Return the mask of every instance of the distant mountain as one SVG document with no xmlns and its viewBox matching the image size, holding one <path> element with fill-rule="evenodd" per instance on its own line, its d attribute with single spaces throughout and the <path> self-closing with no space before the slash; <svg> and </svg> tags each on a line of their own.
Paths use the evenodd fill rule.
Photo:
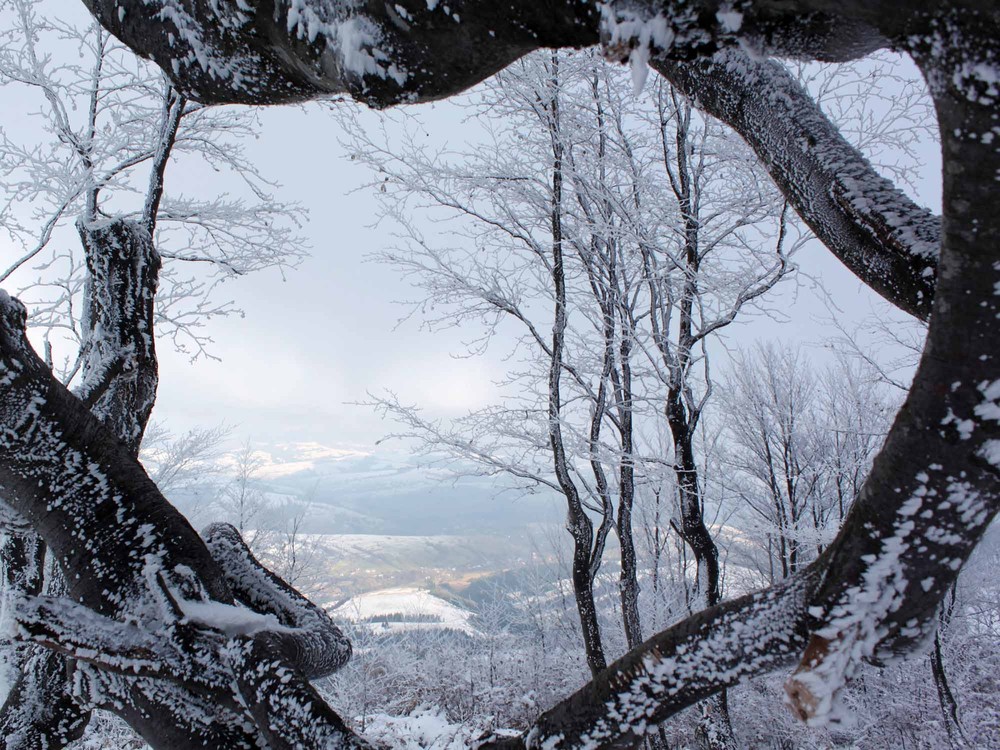
<svg viewBox="0 0 1000 750">
<path fill-rule="evenodd" d="M 477 536 L 442 535 L 404 535 L 338 534 L 334 535 L 308 535 L 307 541 L 316 540 L 326 559 L 336 561 L 335 565 L 345 564 L 353 567 L 388 573 L 416 569 L 445 569 L 475 571 L 490 571 L 515 565 L 529 553 L 522 537 L 513 538 L 501 535 Z"/>
<path fill-rule="evenodd" d="M 485 477 L 457 477 L 450 471 L 437 467 L 422 467 L 407 453 L 384 449 L 368 452 L 323 447 L 315 444 L 276 446 L 262 472 L 261 485 L 270 493 L 295 496 L 311 505 L 306 525 L 310 532 L 346 534 L 367 533 L 402 535 L 454 534 L 500 534 L 521 531 L 531 524 L 557 521 L 561 517 L 558 500 L 550 493 L 520 496 Z"/>
</svg>

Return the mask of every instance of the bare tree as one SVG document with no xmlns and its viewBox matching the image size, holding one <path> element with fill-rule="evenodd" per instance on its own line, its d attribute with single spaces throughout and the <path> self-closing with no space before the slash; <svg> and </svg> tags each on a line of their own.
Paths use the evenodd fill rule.
<svg viewBox="0 0 1000 750">
<path fill-rule="evenodd" d="M 150 421 L 144 434 L 139 456 L 146 471 L 165 495 L 172 496 L 177 492 L 198 489 L 206 490 L 213 477 L 219 473 L 218 461 L 222 457 L 224 441 L 232 434 L 232 429 L 225 425 L 206 428 L 194 428 L 177 436 L 162 423 Z M 188 512 L 198 512 L 193 508 L 188 508 Z"/>
<path fill-rule="evenodd" d="M 282 102 L 341 91 L 381 106 L 451 95 L 540 46 L 603 46 L 610 55 L 651 63 L 669 76 L 698 76 L 698 101 L 751 142 L 791 204 L 838 257 L 894 304 L 930 320 L 927 344 L 911 389 L 838 536 L 817 560 L 775 587 L 703 611 L 653 637 L 605 670 L 582 690 L 544 714 L 524 737 L 503 743 L 509 746 L 635 745 L 648 726 L 742 679 L 799 662 L 789 690 L 802 716 L 820 722 L 861 659 L 912 651 L 936 627 L 938 606 L 999 506 L 997 479 L 1000 389 L 996 383 L 1000 218 L 991 207 L 1000 160 L 994 132 L 1000 74 L 1000 19 L 995 4 L 976 0 L 951 3 L 917 0 L 905 3 L 750 0 L 722 11 L 716 2 L 595 4 L 516 2 L 498 13 L 495 4 L 471 3 L 457 14 L 448 5 L 417 2 L 375 6 L 319 2 L 147 5 L 144 0 L 89 0 L 101 23 L 167 70 L 182 91 L 206 101 Z M 118 640 L 101 639 L 108 629 L 80 626 L 95 617 L 115 634 L 156 589 L 131 551 L 157 550 L 161 574 L 200 599 L 229 600 L 207 558 L 205 544 L 172 522 L 168 504 L 80 401 L 60 388 L 23 338 L 24 308 L 4 297 L 0 330 L 0 424 L 0 478 L 12 506 L 43 534 L 67 571 L 76 622 L 58 617 L 67 603 L 43 610 L 37 597 L 34 623 L 49 630 L 48 641 L 69 649 L 73 636 L 86 640 L 86 653 L 112 670 Z M 889 46 L 912 55 L 927 79 L 939 121 L 943 155 L 943 222 L 917 207 L 870 167 L 767 54 L 843 61 Z M 279 747 L 338 743 L 343 723 L 308 692 L 303 662 L 277 647 L 273 631 L 255 633 L 225 679 L 213 683 L 217 695 L 232 695 L 233 680 L 266 740 Z M 118 529 L 152 527 L 145 536 L 108 534 L 86 509 L 131 498 Z M 149 671 L 177 678 L 193 648 L 179 648 Z M 272 661 L 297 666 L 283 683 L 251 667 Z M 180 641 L 167 627 L 149 641 L 151 648 L 173 647 Z M 73 459 L 86 456 L 101 482 L 86 482 Z M 91 547 L 82 553 L 71 542 L 73 528 L 88 530 Z M 309 716 L 307 730 L 291 716 Z M 51 496 L 63 502 L 47 512 Z"/>
<path fill-rule="evenodd" d="M 461 464 L 556 490 L 565 498 L 573 547 L 572 577 L 588 660 L 595 674 L 606 666 L 604 641 L 593 591 L 609 534 L 616 534 L 620 551 L 619 595 L 626 644 L 633 649 L 643 641 L 632 511 L 645 471 L 659 472 L 665 462 L 643 440 L 665 421 L 676 434 L 672 451 L 682 485 L 681 523 L 707 583 L 694 608 L 720 599 L 718 556 L 704 522 L 694 452 L 698 420 L 710 387 L 695 396 L 696 369 L 708 373 L 705 341 L 773 287 L 788 269 L 780 201 L 740 143 L 713 121 L 703 121 L 666 85 L 656 90 L 653 104 L 634 101 L 621 78 L 591 55 L 530 57 L 499 76 L 475 111 L 489 130 L 489 142 L 467 155 L 426 155 L 418 141 L 377 140 L 350 122 L 352 158 L 371 164 L 375 191 L 401 229 L 400 245 L 383 253 L 427 295 L 415 305 L 433 327 L 471 319 L 484 325 L 486 342 L 497 327 L 512 323 L 522 331 L 507 402 L 473 414 L 449 428 L 428 422 L 392 397 L 378 403 L 430 452 L 444 451 Z M 410 205 L 429 204 L 449 220 L 451 235 L 429 238 L 412 223 Z M 450 246 L 456 234 L 476 247 L 492 247 L 500 257 Z M 776 249 L 761 239 L 781 227 Z"/>
<path fill-rule="evenodd" d="M 767 580 L 772 584 L 793 574 L 818 556 L 839 528 L 861 486 L 887 430 L 888 400 L 843 359 L 821 374 L 816 374 L 801 350 L 768 344 L 740 352 L 723 387 L 722 403 L 727 436 L 728 489 L 750 513 L 749 525 L 762 528 L 767 559 Z"/>
<path fill-rule="evenodd" d="M 564 496 L 572 545 L 571 576 L 588 664 L 595 675 L 607 665 L 593 583 L 602 565 L 607 538 L 615 528 L 614 488 L 608 485 L 607 467 L 622 451 L 608 446 L 601 432 L 625 410 L 626 422 L 617 425 L 621 441 L 629 440 L 631 406 L 620 403 L 614 412 L 611 371 L 617 368 L 616 330 L 607 330 L 608 308 L 596 311 L 591 300 L 618 294 L 615 271 L 587 273 L 588 230 L 573 220 L 572 205 L 576 170 L 572 151 L 578 144 L 581 112 L 563 110 L 568 89 L 579 86 L 586 61 L 553 54 L 524 62 L 519 72 L 500 77 L 483 110 L 504 113 L 523 129 L 533 148 L 512 152 L 508 162 L 500 149 L 484 148 L 470 158 L 476 162 L 436 166 L 413 144 L 405 153 L 370 141 L 357 129 L 356 155 L 392 177 L 389 210 L 400 220 L 408 244 L 385 258 L 413 276 L 432 304 L 458 307 L 429 322 L 472 319 L 486 323 L 486 340 L 504 318 L 521 327 L 525 366 L 510 375 L 522 395 L 513 402 L 472 414 L 454 429 L 442 430 L 392 399 L 379 402 L 432 450 L 447 450 L 456 458 L 470 460 L 482 471 L 506 474 L 529 487 L 544 487 Z M 429 199 L 464 222 L 460 231 L 478 245 L 500 243 L 507 249 L 499 263 L 457 249 L 433 247 L 398 210 L 412 197 Z M 583 371 L 575 352 L 592 324 L 602 331 L 602 357 L 598 372 Z M 518 137 L 512 128 L 495 134 L 498 139 Z M 602 247 L 606 270 L 616 263 Z M 582 303 L 575 289 L 581 285 L 588 290 Z M 483 179 L 493 184 L 490 193 L 482 190 Z"/>
<path fill-rule="evenodd" d="M 269 542 L 265 538 L 264 517 L 267 506 L 267 500 L 263 491 L 259 486 L 259 471 L 263 464 L 262 458 L 257 452 L 249 439 L 239 449 L 230 454 L 231 468 L 229 480 L 222 488 L 216 500 L 219 517 L 235 527 L 250 549 L 259 556 L 262 549 Z"/>
<path fill-rule="evenodd" d="M 834 363 L 819 375 L 819 423 L 823 426 L 821 437 L 825 458 L 823 470 L 826 476 L 822 492 L 828 496 L 819 512 L 829 514 L 835 522 L 830 526 L 839 528 L 853 500 L 860 492 L 874 457 L 884 441 L 898 404 L 895 393 L 885 387 L 884 382 L 871 376 L 864 367 L 840 354 Z"/>
<path fill-rule="evenodd" d="M 809 560 L 816 548 L 811 533 L 824 528 L 820 516 L 825 516 L 822 506 L 824 456 L 818 433 L 820 428 L 815 418 L 816 378 L 802 361 L 800 352 L 763 345 L 751 354 L 743 353 L 734 364 L 726 396 L 726 414 L 733 438 L 730 464 L 737 476 L 745 478 L 744 487 L 736 489 L 737 496 L 765 525 L 771 584 L 792 575 Z"/>
<path fill-rule="evenodd" d="M 266 566 L 290 585 L 311 597 L 322 584 L 323 550 L 319 541 L 305 531 L 312 501 L 316 488 L 314 487 L 300 498 L 287 498 L 270 512 L 270 527 L 267 531 L 267 549 L 262 551 L 261 557 Z"/>
<path fill-rule="evenodd" d="M 77 383 L 87 345 L 83 301 L 86 284 L 103 283 L 100 269 L 73 247 L 72 226 L 83 245 L 109 241 L 104 223 L 115 218 L 147 225 L 157 251 L 155 326 L 159 335 L 193 357 L 206 355 L 210 340 L 203 328 L 213 317 L 239 312 L 220 296 L 221 283 L 261 269 L 292 267 L 303 257 L 303 241 L 296 233 L 302 210 L 272 197 L 273 187 L 245 155 L 243 142 L 254 135 L 256 119 L 252 109 L 209 107 L 183 98 L 156 69 L 143 63 L 94 22 L 81 28 L 55 18 L 52 9 L 37 0 L 6 0 L 0 8 L 0 84 L 31 108 L 25 123 L 0 134 L 0 183 L 6 195 L 4 229 L 21 253 L 0 271 L 0 282 L 14 286 L 31 308 L 31 324 L 53 349 L 54 364 L 65 383 Z M 232 195 L 186 196 L 163 190 L 168 165 L 199 163 L 235 177 L 245 188 Z"/>
</svg>

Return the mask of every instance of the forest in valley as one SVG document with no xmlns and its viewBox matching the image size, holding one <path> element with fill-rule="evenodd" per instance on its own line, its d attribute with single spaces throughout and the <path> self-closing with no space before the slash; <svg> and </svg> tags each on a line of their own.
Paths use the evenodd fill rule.
<svg viewBox="0 0 1000 750">
<path fill-rule="evenodd" d="M 887 12 L 888 3 L 0 1 L 0 749 L 646 748 L 650 749 L 1000 748 L 1000 12 L 989 2 L 914 2 L 912 12 Z M 337 162 L 322 198 L 364 226 L 364 246 L 331 231 L 273 171 L 319 121 Z M 312 340 L 301 362 L 285 362 L 298 314 L 322 325 L 339 298 L 351 301 L 350 321 L 330 321 L 331 341 Z M 312 256 L 348 255 L 380 271 L 325 278 L 322 299 L 306 302 Z M 350 400 L 334 447 L 311 442 L 302 413 Z M 357 371 L 364 383 L 317 387 L 297 371 L 326 362 Z M 278 437 L 253 435 L 239 423 L 256 419 L 242 388 L 288 423 Z M 280 280 L 304 301 L 302 309 L 264 307 Z M 450 358 L 489 384 L 469 388 L 450 378 Z M 251 365 L 218 365 L 221 376 L 198 374 L 240 349 Z M 350 349 L 333 337 L 337 325 L 356 328 L 362 344 Z M 270 124 L 277 105 L 304 108 L 282 127 Z"/>
</svg>

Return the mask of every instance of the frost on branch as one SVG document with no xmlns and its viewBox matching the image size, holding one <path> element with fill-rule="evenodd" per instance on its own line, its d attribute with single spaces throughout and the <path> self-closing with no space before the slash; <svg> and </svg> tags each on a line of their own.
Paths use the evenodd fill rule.
<svg viewBox="0 0 1000 750">
<path fill-rule="evenodd" d="M 895 305 L 925 320 L 933 298 L 940 219 L 911 202 L 849 145 L 778 62 L 764 58 L 769 53 L 847 60 L 889 45 L 887 38 L 862 22 L 815 13 L 779 21 L 745 3 L 712 5 L 634 0 L 614 3 L 518 2 L 495 9 L 488 2 L 457 9 L 421 0 L 382 5 L 285 0 L 270 10 L 249 10 L 233 3 L 207 17 L 205 8 L 194 2 L 147 2 L 115 3 L 91 0 L 87 3 L 106 27 L 143 55 L 153 57 L 181 90 L 204 102 L 276 103 L 344 92 L 375 107 L 440 98 L 478 82 L 534 48 L 601 45 L 609 59 L 631 63 L 635 88 L 641 88 L 651 65 L 706 110 L 738 131 L 753 147 L 792 206 L 816 234 L 854 273 Z M 246 33 L 266 29 L 267 44 L 247 44 Z"/>
<path fill-rule="evenodd" d="M 46 744 L 62 746 L 80 737 L 90 715 L 78 706 L 66 690 L 66 664 L 60 654 L 28 644 L 16 644 L 13 653 L 13 664 L 18 668 L 18 676 L 11 686 L 0 711 L 0 735 L 18 747 L 33 748 Z M 4 597 L 0 604 L 0 634 L 14 625 L 13 605 L 22 597 L 37 595 L 42 589 L 45 552 L 45 546 L 31 530 L 7 526 L 0 550 L 0 562 L 3 568 Z"/>
<path fill-rule="evenodd" d="M 315 605 L 257 561 L 235 528 L 228 524 L 213 524 L 202 532 L 206 545 L 225 576 L 236 598 L 253 611 L 272 616 L 283 627 L 275 630 L 274 637 L 288 660 L 312 680 L 329 675 L 345 664 L 351 656 L 350 642 L 325 611 Z"/>
<path fill-rule="evenodd" d="M 941 233 L 941 218 L 918 205 L 885 178 L 878 174 L 866 158 L 842 136 L 805 90 L 778 61 L 754 58 L 740 49 L 726 49 L 691 63 L 654 55 L 652 65 L 702 109 L 732 127 L 752 147 L 783 194 L 814 233 L 856 276 L 894 305 L 925 321 L 930 315 L 935 289 Z"/>
<path fill-rule="evenodd" d="M 431 100 L 454 94 L 484 79 L 530 51 L 545 47 L 585 47 L 602 43 L 612 57 L 636 56 L 639 76 L 651 51 L 669 51 L 679 59 L 688 59 L 743 42 L 761 53 L 831 60 L 854 59 L 890 43 L 867 19 L 852 19 L 830 14 L 828 7 L 807 13 L 800 9 L 776 11 L 772 4 L 628 0 L 585 2 L 578 0 L 520 0 L 499 5 L 491 2 L 446 3 L 411 0 L 390 3 L 330 2 L 326 0 L 279 0 L 273 3 L 206 3 L 189 0 L 86 0 L 86 4 L 107 29 L 165 70 L 179 90 L 197 100 L 207 102 L 274 103 L 294 101 L 342 92 L 374 106 Z"/>
<path fill-rule="evenodd" d="M 831 3 L 741 3 L 738 25 L 732 11 L 701 13 L 690 25 L 703 43 L 671 40 L 670 55 L 704 56 L 729 43 L 762 41 L 754 50 L 846 58 L 888 43 L 913 53 L 931 84 L 941 122 L 945 168 L 941 251 L 928 346 L 912 391 L 841 534 L 815 565 L 778 588 L 703 612 L 643 644 L 533 729 L 523 743 L 533 747 L 634 745 L 654 722 L 722 687 L 798 656 L 810 638 L 817 638 L 802 673 L 820 676 L 811 691 L 834 690 L 854 659 L 912 650 L 926 636 L 941 598 L 998 508 L 996 402 L 1000 220 L 993 209 L 1000 166 L 995 138 L 998 20 L 995 5 L 974 0 L 958 5 L 923 4 L 919 14 L 886 2 L 843 3 L 843 18 L 824 12 Z M 442 96 L 459 90 L 541 44 L 595 44 L 599 30 L 594 3 L 517 3 L 496 15 L 484 4 L 463 20 L 440 4 L 403 2 L 397 10 L 379 5 L 362 21 L 365 5 L 312 2 L 229 3 L 223 15 L 202 12 L 218 3 L 91 0 L 102 20 L 177 76 L 184 90 L 222 100 L 283 101 L 331 91 L 343 82 L 345 65 L 339 24 L 354 23 L 364 29 L 353 59 L 373 69 L 347 83 L 351 94 L 377 105 Z M 231 591 L 198 538 L 169 507 L 120 444 L 75 399 L 57 386 L 23 342 L 23 310 L 0 298 L 0 479 L 13 507 L 37 529 L 67 572 L 72 595 L 100 615 L 119 621 L 163 610 L 152 581 L 163 580 L 177 602 L 206 599 L 232 606 Z M 357 744 L 313 697 L 298 668 L 284 664 L 278 631 L 242 633 L 231 660 L 241 695 L 268 742 L 276 747 Z M 860 230 L 881 238 L 885 207 L 862 200 L 869 187 L 846 184 L 833 200 Z M 691 664 L 706 667 L 702 643 L 712 643 L 718 653 L 739 655 L 732 668 L 686 669 Z M 678 3 L 650 3 L 645 18 L 680 15 Z M 151 720 L 144 728 L 154 744 L 184 746 L 175 733 L 166 740 Z M 890 299 L 900 273 L 890 268 L 882 276 Z M 377 70 L 394 65 L 408 72 L 405 82 Z M 314 35 L 307 10 L 326 9 Z M 768 641 L 773 634 L 786 635 L 787 653 Z M 694 2 L 683 7 L 716 11 L 718 4 Z M 154 684 L 143 684 L 144 695 L 166 695 Z M 119 685 L 119 676 L 110 672 L 106 684 Z M 904 232 L 885 241 L 913 240 Z M 336 40 L 324 25 L 337 23 Z M 780 599 L 788 608 L 767 609 Z"/>
<path fill-rule="evenodd" d="M 272 747 L 322 747 L 325 743 L 364 747 L 307 682 L 307 675 L 326 675 L 350 656 L 346 639 L 325 615 L 241 553 L 243 542 L 220 527 L 214 533 L 226 571 L 233 574 L 239 592 L 263 611 L 238 613 L 224 573 L 194 531 L 153 486 L 130 451 L 78 400 L 57 382 L 31 349 L 24 334 L 25 308 L 4 293 L 0 297 L 0 480 L 10 505 L 36 528 L 66 575 L 68 597 L 25 596 L 11 612 L 18 637 L 72 656 L 74 700 L 119 712 L 154 748 L 192 747 L 211 736 L 219 739 L 219 747 L 252 748 L 263 735 Z"/>
<path fill-rule="evenodd" d="M 137 452 L 155 399 L 158 377 L 154 344 L 153 309 L 160 261 L 147 228 L 139 222 L 121 219 L 89 223 L 79 222 L 77 227 L 85 250 L 88 273 L 85 289 L 82 344 L 81 348 L 82 378 L 77 394 L 94 414 L 119 436 L 133 452 Z"/>
<path fill-rule="evenodd" d="M 227 688 L 231 676 L 222 664 L 220 654 L 224 641 L 208 632 L 197 632 L 191 627 L 185 636 L 177 632 L 179 623 L 156 622 L 145 624 L 118 621 L 99 615 L 92 610 L 63 598 L 40 595 L 7 601 L 10 635 L 19 640 L 38 644 L 60 652 L 76 660 L 92 664 L 103 670 L 127 676 L 141 676 L 175 680 L 203 690 L 218 690 Z"/>
<path fill-rule="evenodd" d="M 944 219 L 941 225 L 940 262 L 927 345 L 908 397 L 835 541 L 813 563 L 774 589 L 704 611 L 655 636 L 611 666 L 586 687 L 541 716 L 518 743 L 506 742 L 505 747 L 549 748 L 634 746 L 650 725 L 722 688 L 796 660 L 801 665 L 790 681 L 789 691 L 795 712 L 813 724 L 831 720 L 838 692 L 862 662 L 919 652 L 935 630 L 940 603 L 1000 506 L 995 446 L 1000 433 L 995 386 L 1000 337 L 996 321 L 1000 311 L 1000 218 L 992 209 L 1000 167 L 1000 144 L 980 135 L 994 132 L 996 115 L 995 100 L 983 78 L 977 95 L 970 98 L 962 71 L 999 62 L 997 23 L 971 12 L 949 22 L 950 47 L 936 34 L 911 40 L 913 54 L 931 81 L 946 153 Z M 683 668 L 696 659 L 703 644 L 713 644 L 718 660 L 698 671 Z M 768 597 L 781 599 L 787 606 L 757 617 Z M 765 635 L 784 632 L 787 652 L 767 643 Z M 738 653 L 736 668 L 729 668 L 729 655 Z"/>
</svg>

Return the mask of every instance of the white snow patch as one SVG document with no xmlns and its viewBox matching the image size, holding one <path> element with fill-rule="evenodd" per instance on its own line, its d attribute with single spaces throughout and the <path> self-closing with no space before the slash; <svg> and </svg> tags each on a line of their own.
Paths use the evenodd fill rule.
<svg viewBox="0 0 1000 750">
<path fill-rule="evenodd" d="M 365 735 L 377 744 L 402 750 L 464 750 L 474 746 L 485 728 L 468 724 L 457 724 L 449 721 L 441 708 L 423 705 L 416 708 L 407 716 L 392 716 L 381 713 L 368 716 Z M 500 730 L 497 734 L 508 734 Z M 511 731 L 512 736 L 518 733 Z"/>
<path fill-rule="evenodd" d="M 326 38 L 327 42 L 337 48 L 344 71 L 362 78 L 367 75 L 373 75 L 383 79 L 392 79 L 402 86 L 408 77 L 407 72 L 394 63 L 386 64 L 390 57 L 379 48 L 382 38 L 382 31 L 368 16 L 356 15 L 329 20 L 303 0 L 292 0 L 289 6 L 286 21 L 287 30 L 312 44 L 320 33 Z"/>
<path fill-rule="evenodd" d="M 738 32 L 742 26 L 743 20 L 743 13 L 731 9 L 721 9 L 716 13 L 716 17 L 724 31 L 732 33 Z"/>
<path fill-rule="evenodd" d="M 987 461 L 991 466 L 1000 467 L 1000 440 L 992 439 L 987 441 L 980 450 L 981 457 Z"/>
<path fill-rule="evenodd" d="M 977 416 L 985 420 L 995 421 L 1000 422 L 1000 380 L 996 380 L 991 383 L 985 382 L 979 385 L 979 389 L 984 398 L 983 402 L 976 406 L 974 410 Z"/>
<path fill-rule="evenodd" d="M 647 19 L 629 11 L 624 11 L 618 14 L 606 3 L 602 8 L 602 25 L 606 33 L 605 54 L 623 60 L 622 51 L 627 49 L 635 95 L 640 94 L 648 76 L 648 64 L 651 46 L 655 46 L 658 50 L 667 50 L 673 43 L 675 35 L 668 21 L 662 14 Z"/>
<path fill-rule="evenodd" d="M 373 628 L 387 633 L 421 629 L 454 630 L 474 635 L 478 632 L 471 624 L 472 613 L 454 605 L 434 595 L 427 590 L 402 587 L 369 592 L 352 598 L 332 611 L 331 615 L 335 618 L 367 623 Z"/>
<path fill-rule="evenodd" d="M 231 637 L 253 634 L 264 631 L 293 632 L 293 630 L 282 625 L 273 614 L 263 615 L 242 607 L 209 601 L 195 601 L 179 599 L 178 604 L 187 619 L 194 623 L 218 630 Z"/>
</svg>

